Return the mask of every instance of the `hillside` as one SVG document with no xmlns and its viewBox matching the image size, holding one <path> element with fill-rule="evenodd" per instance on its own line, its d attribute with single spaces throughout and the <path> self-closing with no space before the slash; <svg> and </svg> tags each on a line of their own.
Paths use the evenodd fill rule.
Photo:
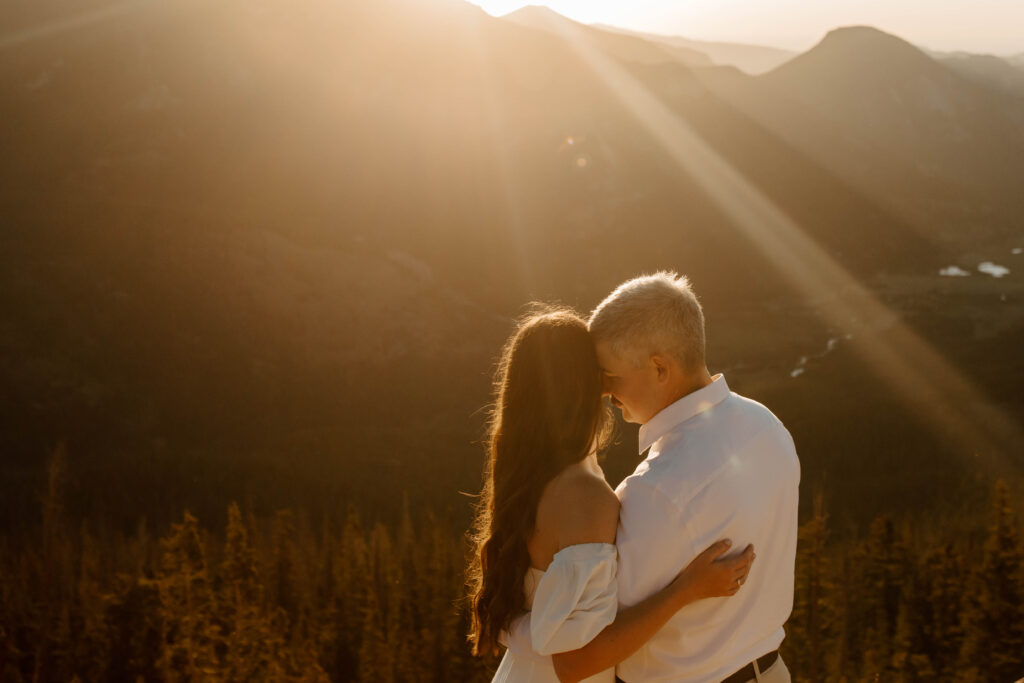
<svg viewBox="0 0 1024 683">
<path fill-rule="evenodd" d="M 912 162 L 922 175 L 992 187 L 1000 193 L 1008 189 L 1005 170 L 1020 167 L 1024 145 L 1024 110 L 1015 102 L 1006 100 L 1000 94 L 968 82 L 905 41 L 869 27 L 850 27 L 831 31 L 817 46 L 763 77 L 773 87 L 788 92 L 850 133 L 870 140 Z"/>
<path fill-rule="evenodd" d="M 713 61 L 701 52 L 686 46 L 678 45 L 592 28 L 571 20 L 544 6 L 527 6 L 503 16 L 503 20 L 531 28 L 547 31 L 559 35 L 575 35 L 586 41 L 595 48 L 616 59 L 643 64 L 657 64 L 669 62 L 676 62 L 692 67 L 711 66 Z"/>
<path fill-rule="evenodd" d="M 867 27 L 833 31 L 819 45 L 771 73 L 754 78 L 703 77 L 706 85 L 750 118 L 915 227 L 921 233 L 940 240 L 959 252 L 971 249 L 979 240 L 1000 242 L 1004 246 L 1015 231 L 1023 207 L 1010 179 L 1020 170 L 1020 129 L 1015 122 L 1021 115 L 1018 101 L 994 89 L 967 81 L 904 41 Z"/>
<path fill-rule="evenodd" d="M 63 439 L 71 460 L 73 505 L 119 518 L 221 509 L 226 495 L 265 506 L 359 499 L 370 509 L 389 510 L 401 489 L 432 503 L 465 507 L 457 493 L 478 487 L 481 431 L 492 360 L 521 305 L 532 299 L 557 299 L 587 310 L 627 276 L 668 267 L 690 274 L 710 314 L 713 362 L 738 390 L 764 401 L 792 425 L 807 459 L 807 482 L 834 482 L 825 475 L 865 450 L 893 470 L 889 488 L 871 483 L 870 473 L 850 474 L 836 505 L 852 500 L 920 502 L 897 494 L 934 457 L 950 458 L 927 501 L 979 483 L 960 476 L 959 448 L 927 430 L 897 394 L 877 393 L 880 371 L 850 347 L 808 362 L 834 339 L 890 340 L 895 319 L 906 318 L 1016 415 L 1020 359 L 1010 346 L 1021 327 L 1019 266 L 1005 280 L 953 284 L 935 274 L 960 256 L 940 234 L 899 214 L 847 178 L 847 158 L 869 170 L 881 164 L 923 204 L 948 201 L 947 187 L 976 165 L 1009 179 L 1019 163 L 999 103 L 895 38 L 844 31 L 764 78 L 698 67 L 665 48 L 572 25 L 590 41 L 575 45 L 558 32 L 492 17 L 456 0 L 307 0 L 296 6 L 270 0 L 182 1 L 33 30 L 50 19 L 49 8 L 17 4 L 24 39 L 6 46 L 0 69 L 1 216 L 0 293 L 7 317 L 0 333 L 5 492 L 1 520 L 9 526 L 35 513 L 42 455 Z M 701 167 L 686 166 L 653 119 L 703 142 L 734 187 L 748 187 L 795 226 L 795 235 L 893 308 L 893 313 L 837 317 L 863 296 L 828 280 L 805 286 L 820 265 L 780 240 L 755 236 L 735 218 L 746 196 L 722 198 Z M 752 115 L 744 105 L 771 90 L 819 127 L 791 128 L 788 135 L 850 136 L 832 167 Z M 610 473 L 630 470 L 630 431 L 624 430 L 624 446 L 611 457 Z M 645 96 L 653 116 L 622 95 L 623 82 Z M 951 139 L 918 163 L 917 152 Z M 879 147 L 895 160 L 872 165 Z M 1019 201 L 992 182 L 1001 202 Z M 899 434 L 879 448 L 873 434 Z"/>
<path fill-rule="evenodd" d="M 951 53 L 937 56 L 939 60 L 946 66 L 960 75 L 981 85 L 994 88 L 1019 97 L 1024 97 L 1024 69 L 1009 60 L 991 55 L 982 55 L 966 53 Z"/>
<path fill-rule="evenodd" d="M 595 23 L 594 27 L 606 32 L 634 36 L 655 43 L 694 50 L 706 55 L 715 65 L 732 66 L 750 75 L 756 75 L 770 71 L 796 56 L 796 52 L 779 48 L 738 43 L 692 40 L 680 36 L 666 35 L 636 31 Z"/>
</svg>

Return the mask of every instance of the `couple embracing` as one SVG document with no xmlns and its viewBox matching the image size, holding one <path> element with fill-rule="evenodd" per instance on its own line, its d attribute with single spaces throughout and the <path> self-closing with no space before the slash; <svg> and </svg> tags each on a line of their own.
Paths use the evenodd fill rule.
<svg viewBox="0 0 1024 683">
<path fill-rule="evenodd" d="M 703 311 L 686 278 L 662 271 L 623 283 L 596 308 L 587 323 L 570 310 L 550 309 L 524 318 L 502 353 L 489 438 L 489 457 L 476 526 L 472 576 L 472 641 L 478 654 L 508 647 L 493 680 L 503 682 L 590 681 L 732 683 L 789 681 L 789 674 L 778 653 L 793 600 L 799 466 L 792 439 L 782 423 L 764 406 L 731 392 L 722 374 L 711 376 L 706 367 Z M 627 421 L 640 424 L 639 451 L 648 457 L 613 492 L 597 462 L 597 454 L 607 443 L 613 418 L 602 399 L 606 394 Z"/>
</svg>

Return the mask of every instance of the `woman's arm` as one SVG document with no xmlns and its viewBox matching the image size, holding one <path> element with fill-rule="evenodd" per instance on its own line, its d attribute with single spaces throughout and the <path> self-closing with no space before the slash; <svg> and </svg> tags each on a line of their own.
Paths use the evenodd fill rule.
<svg viewBox="0 0 1024 683">
<path fill-rule="evenodd" d="M 740 554 L 733 558 L 717 559 L 730 549 L 730 541 L 719 541 L 700 554 L 665 588 L 639 603 L 619 612 L 614 621 L 584 647 L 573 651 L 553 655 L 554 667 L 560 681 L 567 683 L 579 681 L 614 666 L 634 653 L 662 627 L 682 607 L 703 598 L 735 595 L 744 581 L 754 558 L 753 546 L 749 546 Z"/>
</svg>

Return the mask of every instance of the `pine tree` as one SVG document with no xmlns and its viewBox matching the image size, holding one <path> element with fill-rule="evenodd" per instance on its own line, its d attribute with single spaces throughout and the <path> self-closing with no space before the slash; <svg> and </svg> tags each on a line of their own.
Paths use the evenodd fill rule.
<svg viewBox="0 0 1024 683">
<path fill-rule="evenodd" d="M 19 629 L 22 611 L 18 605 L 20 601 L 17 596 L 25 592 L 15 590 L 16 573 L 10 563 L 13 555 L 5 537 L 0 548 L 0 598 L 0 680 L 20 683 L 23 679 L 17 666 L 24 658 L 24 652 L 20 649 L 16 640 L 16 633 Z"/>
<path fill-rule="evenodd" d="M 223 559 L 220 569 L 219 629 L 222 635 L 221 642 L 223 670 L 222 676 L 225 681 L 246 681 L 266 678 L 276 665 L 284 642 L 263 613 L 262 592 L 253 549 L 249 543 L 247 531 L 237 504 L 233 502 L 229 508 Z"/>
<path fill-rule="evenodd" d="M 341 680 L 354 680 L 358 674 L 359 658 L 367 612 L 370 608 L 368 602 L 372 581 L 368 546 L 358 513 L 350 507 L 347 513 L 341 536 L 338 557 L 335 567 L 336 576 L 335 581 L 340 590 L 337 600 L 337 630 L 340 642 L 337 647 L 334 675 Z"/>
<path fill-rule="evenodd" d="M 163 650 L 158 664 L 164 679 L 171 681 L 195 680 L 218 674 L 218 663 L 214 648 L 219 636 L 213 622 L 215 611 L 214 598 L 208 575 L 204 549 L 200 541 L 197 519 L 186 511 L 182 523 L 172 525 L 171 535 L 160 542 L 164 550 L 159 577 L 156 582 L 160 597 L 163 634 Z"/>
<path fill-rule="evenodd" d="M 220 577 L 234 597 L 233 602 L 237 604 L 255 604 L 259 602 L 262 589 L 259 579 L 255 553 L 249 541 L 248 532 L 244 523 L 237 503 L 233 502 L 229 505 L 223 561 L 220 570 Z"/>
<path fill-rule="evenodd" d="M 914 571 L 905 577 L 903 593 L 895 637 L 893 663 L 896 679 L 901 683 L 915 683 L 934 680 L 936 671 L 929 655 L 931 637 L 928 621 L 932 613 L 930 577 L 927 573 L 927 567 L 911 567 Z"/>
<path fill-rule="evenodd" d="M 106 615 L 109 599 L 101 590 L 101 575 L 100 556 L 94 540 L 83 521 L 80 532 L 79 574 L 76 588 L 74 653 L 73 658 L 76 674 L 84 680 L 99 680 L 105 677 L 110 655 L 111 640 Z"/>
<path fill-rule="evenodd" d="M 392 608 L 389 626 L 389 641 L 397 644 L 395 655 L 396 679 L 413 683 L 432 680 L 429 672 L 431 667 L 429 642 L 433 636 L 425 627 L 429 617 L 426 612 L 427 588 L 422 582 L 425 556 L 424 537 L 414 528 L 407 495 L 403 495 L 402 511 L 394 550 L 395 554 L 389 579 L 391 591 L 394 597 L 390 602 Z"/>
<path fill-rule="evenodd" d="M 941 680 L 951 680 L 955 675 L 956 660 L 963 640 L 961 617 L 965 583 L 963 559 L 951 543 L 932 550 L 923 556 L 920 568 L 917 572 L 913 597 L 907 601 L 906 624 L 901 628 L 908 640 L 906 650 L 911 657 L 926 656 L 935 677 Z M 922 661 L 918 658 L 915 663 L 919 669 L 924 670 Z"/>
<path fill-rule="evenodd" d="M 392 543 L 387 529 L 378 523 L 370 534 L 371 581 L 366 597 L 359 655 L 359 680 L 393 683 L 396 679 L 395 664 L 390 638 L 394 636 L 395 601 L 398 596 L 392 591 L 393 563 Z"/>
<path fill-rule="evenodd" d="M 965 618 L 965 636 L 961 658 L 961 665 L 967 678 L 985 681 L 1014 681 L 1024 676 L 1024 573 L 1024 554 L 1017 528 L 1016 512 L 1011 505 L 1008 485 L 1000 480 L 995 486 L 993 498 L 993 520 L 984 546 L 982 564 L 973 572 Z"/>
<path fill-rule="evenodd" d="M 66 527 L 63 493 L 67 477 L 67 455 L 63 442 L 56 447 L 47 464 L 47 488 L 42 497 L 42 531 L 41 556 L 31 553 L 25 557 L 24 575 L 28 583 L 26 588 L 36 603 L 26 621 L 22 649 L 32 652 L 33 663 L 28 677 L 39 680 L 51 678 L 68 679 L 73 675 L 74 663 L 69 648 L 72 630 L 72 617 L 70 610 L 74 600 L 75 575 L 73 546 Z"/>
<path fill-rule="evenodd" d="M 158 669 L 159 662 L 164 651 L 163 639 L 165 630 L 162 619 L 163 610 L 157 581 L 141 576 L 120 576 L 117 582 L 107 610 L 107 615 L 112 640 L 108 670 L 109 680 L 126 681 L 144 680 L 148 681 L 162 679 Z"/>
<path fill-rule="evenodd" d="M 864 548 L 864 603 L 865 607 L 864 662 L 863 676 L 870 680 L 877 677 L 887 681 L 896 677 L 893 664 L 894 644 L 898 624 L 904 577 L 906 573 L 906 556 L 903 544 L 891 519 L 885 515 L 879 515 L 872 524 Z"/>
<path fill-rule="evenodd" d="M 860 577 L 861 566 L 856 562 L 858 556 L 856 548 L 852 554 L 845 546 L 832 561 L 832 565 L 839 568 L 834 579 L 843 588 L 837 592 L 835 603 L 837 625 L 834 641 L 834 651 L 830 670 L 841 680 L 846 681 L 855 680 L 864 662 L 861 642 L 863 637 L 864 609 L 863 604 L 857 599 L 858 589 L 862 584 Z"/>
<path fill-rule="evenodd" d="M 827 520 L 822 497 L 820 493 L 814 497 L 814 516 L 799 528 L 794 604 L 793 611 L 789 621 L 790 636 L 786 641 L 785 658 L 797 680 L 819 681 L 824 680 L 828 664 L 828 656 L 833 650 L 832 643 L 834 619 L 831 568 L 826 550 Z"/>
<path fill-rule="evenodd" d="M 321 529 L 318 558 L 313 565 L 318 567 L 314 589 L 316 609 L 311 614 L 311 628 L 319 665 L 324 668 L 327 675 L 336 681 L 339 677 L 337 670 L 340 635 L 338 630 L 339 614 L 339 601 L 337 597 L 342 589 L 336 584 L 337 572 L 336 567 L 337 561 L 338 545 L 335 541 L 329 520 L 325 519 Z"/>
<path fill-rule="evenodd" d="M 299 600 L 296 576 L 296 566 L 297 562 L 295 517 L 291 510 L 279 510 L 275 515 L 272 526 L 271 539 L 273 551 L 270 570 L 271 602 L 283 610 L 292 624 L 296 621 L 299 613 Z"/>
</svg>

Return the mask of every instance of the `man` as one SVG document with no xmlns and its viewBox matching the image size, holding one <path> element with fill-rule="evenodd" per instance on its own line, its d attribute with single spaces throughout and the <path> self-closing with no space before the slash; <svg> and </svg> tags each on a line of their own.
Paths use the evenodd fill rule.
<svg viewBox="0 0 1024 683">
<path fill-rule="evenodd" d="M 605 390 L 626 421 L 640 424 L 639 449 L 649 455 L 616 490 L 622 506 L 616 542 L 619 557 L 618 590 L 620 609 L 634 605 L 669 583 L 696 555 L 719 539 L 729 538 L 736 550 L 752 542 L 758 556 L 744 585 L 733 597 L 706 599 L 683 608 L 649 641 L 617 666 L 617 676 L 627 683 L 678 681 L 689 683 L 789 682 L 789 673 L 777 650 L 785 635 L 783 625 L 792 610 L 797 529 L 799 464 L 791 436 L 779 420 L 764 406 L 731 392 L 721 374 L 712 377 L 706 367 L 703 311 L 686 278 L 666 271 L 624 282 L 594 310 L 589 324 L 605 377 Z M 554 656 L 555 669 L 564 681 L 587 669 L 588 647 Z"/>
</svg>

